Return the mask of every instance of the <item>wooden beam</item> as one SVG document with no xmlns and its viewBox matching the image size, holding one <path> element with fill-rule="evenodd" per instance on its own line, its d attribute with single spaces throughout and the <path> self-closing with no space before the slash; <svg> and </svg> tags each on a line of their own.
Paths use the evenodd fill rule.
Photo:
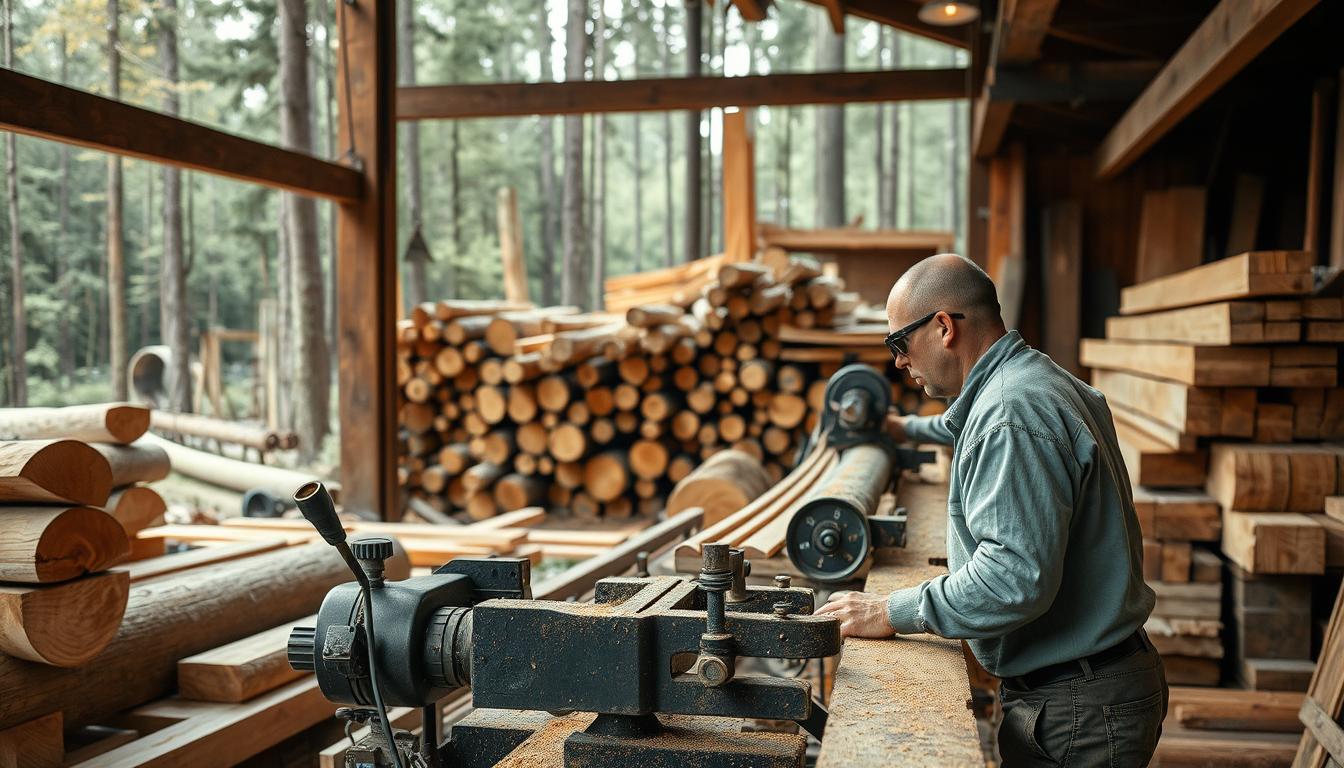
<svg viewBox="0 0 1344 768">
<path fill-rule="evenodd" d="M 738 77 L 690 77 L 548 83 L 504 83 L 402 87 L 397 90 L 397 119 L 413 120 L 650 111 L 695 110 L 732 106 L 824 104 L 952 99 L 965 97 L 965 69 L 931 69 L 758 75 Z"/>
<path fill-rule="evenodd" d="M 724 112 L 722 126 L 722 181 L 724 252 L 727 261 L 751 261 L 756 248 L 756 204 L 754 178 L 754 132 L 752 121 L 753 114 L 748 110 Z"/>
<path fill-rule="evenodd" d="M 341 202 L 357 200 L 361 193 L 359 175 L 352 168 L 227 133 L 212 128 L 5 69 L 0 69 L 0 128 L 35 137 L 214 174 Z"/>
<path fill-rule="evenodd" d="M 825 9 L 833 30 L 838 35 L 843 35 L 845 32 L 845 0 L 820 0 Z"/>
<path fill-rule="evenodd" d="M 1033 62 L 1039 57 L 1040 49 L 1060 0 L 1019 0 L 1018 2 L 1001 4 L 994 32 L 993 49 L 988 66 L 985 86 L 974 106 L 972 136 L 974 157 L 986 160 L 996 154 L 1008 125 L 1015 105 L 1013 101 L 992 101 L 990 92 L 1000 65 L 1019 66 Z"/>
<path fill-rule="evenodd" d="M 1118 122 L 1103 141 L 1097 153 L 1096 171 L 1098 178 L 1109 179 L 1121 172 L 1227 82 L 1280 35 L 1317 4 L 1318 0 L 1222 0 Z"/>
<path fill-rule="evenodd" d="M 845 0 L 844 9 L 846 14 L 875 22 L 959 48 L 968 48 L 972 25 L 960 27 L 940 27 L 927 24 L 919 20 L 917 15 L 921 3 L 904 0 Z M 813 4 L 825 5 L 829 0 L 807 0 Z"/>
<path fill-rule="evenodd" d="M 360 161 L 364 194 L 359 203 L 344 205 L 338 211 L 337 286 L 342 480 L 347 491 L 342 500 L 346 509 L 362 516 L 384 518 L 397 511 L 396 440 L 395 324 L 397 317 L 395 98 L 396 73 L 394 16 L 392 3 L 337 4 L 342 40 L 349 51 L 338 68 L 338 90 L 348 94 L 349 115 L 340 119 L 340 145 L 353 147 Z"/>
</svg>

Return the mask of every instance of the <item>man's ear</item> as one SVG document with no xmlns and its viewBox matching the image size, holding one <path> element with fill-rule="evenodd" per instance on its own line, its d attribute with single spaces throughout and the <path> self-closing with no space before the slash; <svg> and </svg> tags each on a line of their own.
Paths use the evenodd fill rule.
<svg viewBox="0 0 1344 768">
<path fill-rule="evenodd" d="M 949 348 L 957 336 L 957 328 L 952 319 L 946 312 L 940 312 L 936 318 L 936 320 L 940 327 L 941 338 L 941 342 L 944 348 Z"/>
</svg>

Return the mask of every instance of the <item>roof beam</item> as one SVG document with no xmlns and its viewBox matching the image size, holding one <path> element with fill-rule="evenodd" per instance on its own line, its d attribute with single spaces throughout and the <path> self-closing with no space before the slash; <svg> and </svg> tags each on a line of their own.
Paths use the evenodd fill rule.
<svg viewBox="0 0 1344 768">
<path fill-rule="evenodd" d="M 0 128 L 26 135 L 246 181 L 301 194 L 348 202 L 361 199 L 362 177 L 351 168 L 308 155 L 233 135 L 195 123 L 12 71 L 0 67 Z"/>
<path fill-rule="evenodd" d="M 1039 57 L 1041 47 L 1059 4 L 1059 0 L 1019 0 L 1001 3 L 995 29 L 993 50 L 988 67 L 985 87 L 973 110 L 975 122 L 972 131 L 974 157 L 986 159 L 996 154 L 1010 120 L 1014 105 L 1013 101 L 991 101 L 990 94 L 999 65 L 1020 66 L 1032 63 Z"/>
<path fill-rule="evenodd" d="M 1232 78 L 1281 34 L 1317 4 L 1318 0 L 1222 0 L 1169 61 L 1103 140 L 1097 152 L 1096 173 L 1099 179 L 1111 178 L 1127 168 L 1148 149 Z"/>
<path fill-rule="evenodd" d="M 842 36 L 845 32 L 845 4 L 844 0 L 821 0 L 825 8 L 833 30 L 837 34 Z"/>
<path fill-rule="evenodd" d="M 1031 67 L 1000 67 L 995 73 L 995 82 L 987 89 L 990 102 L 1006 101 L 1020 103 L 1060 102 L 1075 103 L 1102 101 L 1129 101 L 1138 95 L 1161 68 L 1161 62 L 1150 60 L 1137 61 L 1106 61 L 1038 64 Z"/>
<path fill-rule="evenodd" d="M 397 89 L 397 119 L 416 120 L 648 111 L 695 110 L 732 106 L 792 105 L 952 99 L 965 97 L 966 70 L 952 68 L 801 74 L 782 74 L 733 77 L 656 78 L 613 81 L 417 86 Z"/>
<path fill-rule="evenodd" d="M 843 9 L 846 14 L 882 24 L 959 48 L 968 48 L 970 26 L 958 27 L 942 27 L 926 24 L 917 18 L 920 3 L 903 0 L 844 0 Z M 828 5 L 831 0 L 807 0 L 818 5 Z"/>
</svg>

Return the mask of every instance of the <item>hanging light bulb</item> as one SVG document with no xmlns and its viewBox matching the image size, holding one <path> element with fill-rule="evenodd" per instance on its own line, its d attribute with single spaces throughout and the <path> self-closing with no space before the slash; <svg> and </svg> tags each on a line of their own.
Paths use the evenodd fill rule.
<svg viewBox="0 0 1344 768">
<path fill-rule="evenodd" d="M 955 26 L 969 23 L 979 18 L 979 8 L 975 3 L 964 0 L 931 0 L 923 4 L 918 12 L 918 18 L 925 23 L 937 26 Z"/>
</svg>

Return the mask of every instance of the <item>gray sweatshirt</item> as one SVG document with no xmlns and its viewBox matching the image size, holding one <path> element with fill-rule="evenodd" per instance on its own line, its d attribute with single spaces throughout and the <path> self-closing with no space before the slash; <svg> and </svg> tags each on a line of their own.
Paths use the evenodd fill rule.
<svg viewBox="0 0 1344 768">
<path fill-rule="evenodd" d="M 890 595 L 887 619 L 898 633 L 928 633 L 965 640 L 985 669 L 1004 678 L 1088 655 L 1116 644 L 1144 624 L 1156 599 L 1142 579 L 1142 541 L 1128 478 L 1105 397 L 1026 344 L 1015 330 L 997 340 L 972 368 L 961 392 L 943 415 L 908 419 L 906 429 L 912 440 L 953 445 L 948 504 L 948 574 Z"/>
</svg>

